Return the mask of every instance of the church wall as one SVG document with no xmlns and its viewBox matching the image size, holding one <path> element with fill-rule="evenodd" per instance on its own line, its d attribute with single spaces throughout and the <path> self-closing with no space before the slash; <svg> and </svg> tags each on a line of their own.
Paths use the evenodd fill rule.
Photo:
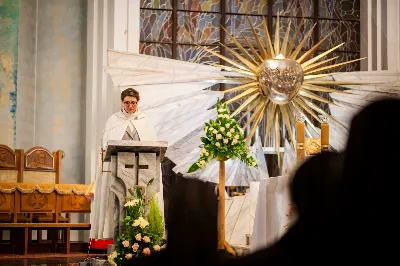
<svg viewBox="0 0 400 266">
<path fill-rule="evenodd" d="M 17 81 L 18 47 L 18 34 L 19 12 L 19 6 L 20 4 L 18 0 L 4 0 L 0 2 L 0 143 L 13 147 L 15 146 L 16 130 L 16 116 L 17 94 Z"/>
<path fill-rule="evenodd" d="M 36 91 L 35 132 L 35 145 L 43 146 L 53 151 L 60 149 L 66 153 L 63 162 L 61 183 L 84 183 L 84 170 L 85 160 L 84 156 L 85 116 L 86 40 L 86 1 L 76 0 L 62 1 L 38 0 L 37 40 Z"/>
<path fill-rule="evenodd" d="M 18 49 L 18 77 L 17 82 L 18 86 L 17 101 L 16 128 L 16 148 L 27 150 L 34 146 L 35 132 L 34 128 L 35 116 L 35 101 L 36 79 L 35 75 L 36 65 L 36 30 L 37 0 L 20 0 L 20 11 Z"/>
<path fill-rule="evenodd" d="M 66 152 L 62 162 L 62 170 L 61 183 L 85 183 L 85 149 L 85 137 L 86 65 L 86 36 L 87 2 L 80 0 L 57 1 L 47 0 L 38 0 L 37 39 L 36 88 L 35 133 L 35 145 L 43 146 L 53 151 L 60 149 Z M 71 240 L 83 240 L 83 232 L 71 232 Z M 82 215 L 73 215 L 72 222 L 84 221 Z"/>
</svg>

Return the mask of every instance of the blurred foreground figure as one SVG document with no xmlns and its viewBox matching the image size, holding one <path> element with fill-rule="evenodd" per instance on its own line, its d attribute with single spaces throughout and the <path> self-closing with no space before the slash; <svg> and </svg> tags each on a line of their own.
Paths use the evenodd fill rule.
<svg viewBox="0 0 400 266">
<path fill-rule="evenodd" d="M 359 263 L 373 260 L 381 263 L 391 261 L 397 252 L 397 247 L 389 242 L 396 241 L 399 235 L 398 223 L 392 219 L 399 205 L 399 200 L 397 196 L 399 188 L 399 169 L 400 133 L 396 130 L 400 115 L 400 100 L 389 99 L 375 102 L 364 109 L 353 118 L 351 125 L 345 157 L 340 219 L 337 221 L 338 227 L 335 234 L 336 238 L 332 243 L 332 247 L 340 247 L 339 252 L 345 260 Z M 337 260 L 344 261 L 336 255 Z"/>
<path fill-rule="evenodd" d="M 271 246 L 244 257 L 234 259 L 225 264 L 226 265 L 291 265 L 309 264 L 316 265 L 325 265 L 325 261 L 320 259 L 328 253 L 325 249 L 325 245 L 326 237 L 332 226 L 331 221 L 336 205 L 338 194 L 338 190 L 342 174 L 343 157 L 340 153 L 326 152 L 317 155 L 305 161 L 296 172 L 291 183 L 290 188 L 291 197 L 296 208 L 297 215 L 298 219 L 283 237 L 276 243 Z"/>
<path fill-rule="evenodd" d="M 171 189 L 171 194 L 168 215 L 168 223 L 166 224 L 167 234 L 168 232 L 166 249 L 158 253 L 153 253 L 151 256 L 136 260 L 131 260 L 129 265 L 167 265 L 204 266 L 217 265 L 218 256 L 217 249 L 218 234 L 217 230 L 218 210 L 218 204 L 216 196 L 212 188 L 204 182 L 192 179 L 181 178 Z"/>
</svg>

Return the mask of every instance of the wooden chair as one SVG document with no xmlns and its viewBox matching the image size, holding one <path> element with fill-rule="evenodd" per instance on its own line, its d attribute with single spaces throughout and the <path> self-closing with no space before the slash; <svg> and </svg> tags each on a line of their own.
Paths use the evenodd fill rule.
<svg viewBox="0 0 400 266">
<path fill-rule="evenodd" d="M 61 179 L 61 171 L 62 159 L 64 155 L 63 151 L 59 150 L 52 153 L 46 148 L 38 146 L 30 149 L 25 153 L 24 158 L 23 183 L 48 184 L 59 184 Z M 58 222 L 63 223 L 70 222 L 70 217 L 67 213 L 65 217 L 58 213 L 49 214 L 43 213 L 44 214 L 36 213 L 32 217 L 33 222 L 42 223 Z M 38 230 L 38 236 L 37 234 L 38 243 L 45 243 L 49 241 L 43 241 L 42 236 L 42 230 Z"/>
<path fill-rule="evenodd" d="M 15 183 L 19 182 L 22 178 L 23 161 L 23 157 L 24 151 L 20 149 L 14 151 L 14 150 L 9 147 L 5 145 L 0 145 L 0 182 L 11 183 Z M 6 198 L 10 195 L 4 195 L 0 193 L 0 223 L 21 222 L 29 222 L 30 219 L 23 214 L 18 214 L 15 218 L 13 213 L 10 212 L 9 204 L 12 204 L 10 199 Z M 3 232 L 4 231 L 0 230 L 0 243 L 3 243 Z"/>
<path fill-rule="evenodd" d="M 321 129 L 321 138 L 305 138 L 305 128 L 304 117 L 298 117 L 296 123 L 296 148 L 297 160 L 298 162 L 302 161 L 307 157 L 312 156 L 325 151 L 329 151 L 329 125 L 325 117 L 322 118 Z"/>
</svg>

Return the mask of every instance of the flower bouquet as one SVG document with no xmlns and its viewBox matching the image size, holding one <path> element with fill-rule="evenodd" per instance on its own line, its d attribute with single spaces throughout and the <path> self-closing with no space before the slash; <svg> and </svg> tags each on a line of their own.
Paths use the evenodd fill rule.
<svg viewBox="0 0 400 266">
<path fill-rule="evenodd" d="M 194 172 L 200 169 L 204 169 L 209 161 L 215 159 L 219 161 L 219 182 L 218 186 L 219 208 L 219 226 L 218 247 L 219 251 L 224 249 L 235 256 L 236 253 L 225 240 L 225 160 L 238 158 L 245 163 L 247 167 L 258 167 L 256 160 L 252 156 L 251 150 L 247 148 L 243 131 L 237 122 L 232 118 L 226 104 L 222 104 L 218 98 L 217 105 L 217 119 L 205 123 L 205 137 L 201 137 L 202 144 L 202 148 L 199 159 L 194 163 L 191 166 L 188 171 L 189 173 Z"/>
<path fill-rule="evenodd" d="M 121 265 L 128 260 L 145 256 L 148 256 L 154 252 L 158 252 L 164 248 L 166 241 L 163 237 L 164 235 L 164 224 L 161 212 L 154 196 L 148 205 L 146 203 L 141 192 L 140 188 L 137 187 L 132 197 L 128 198 L 125 204 L 126 212 L 126 217 L 122 222 L 124 226 L 124 231 L 117 239 L 116 247 L 115 251 L 108 256 L 108 260 L 113 266 Z"/>
<path fill-rule="evenodd" d="M 231 118 L 226 104 L 222 104 L 218 99 L 217 108 L 218 115 L 216 120 L 211 120 L 205 123 L 206 126 L 204 130 L 206 136 L 201 138 L 202 144 L 202 148 L 199 159 L 189 168 L 188 173 L 195 172 L 196 170 L 205 168 L 206 164 L 213 159 L 222 160 L 233 159 L 238 158 L 245 163 L 247 167 L 257 167 L 257 161 L 253 158 L 251 150 L 246 147 L 244 132 L 235 119 Z"/>
</svg>

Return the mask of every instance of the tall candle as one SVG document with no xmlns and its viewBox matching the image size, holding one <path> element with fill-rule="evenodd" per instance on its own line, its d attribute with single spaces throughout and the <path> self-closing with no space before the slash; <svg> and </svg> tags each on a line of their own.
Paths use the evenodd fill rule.
<svg viewBox="0 0 400 266">
<path fill-rule="evenodd" d="M 321 126 L 321 152 L 329 151 L 329 125 L 326 120 L 328 119 L 324 118 L 323 119 Z"/>
<path fill-rule="evenodd" d="M 297 156 L 297 160 L 299 161 L 304 159 L 305 155 L 304 145 L 305 139 L 305 130 L 304 117 L 301 116 L 297 118 L 296 127 L 296 140 L 297 144 L 296 146 Z"/>
</svg>

